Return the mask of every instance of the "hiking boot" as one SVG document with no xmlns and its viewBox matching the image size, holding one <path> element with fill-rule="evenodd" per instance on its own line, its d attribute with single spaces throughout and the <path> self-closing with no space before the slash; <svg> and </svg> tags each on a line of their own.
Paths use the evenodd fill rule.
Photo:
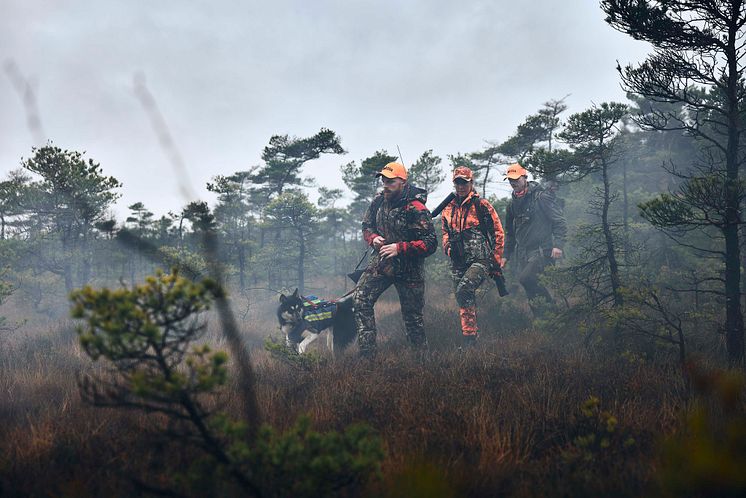
<svg viewBox="0 0 746 498">
<path fill-rule="evenodd" d="M 471 348 L 475 346 L 477 341 L 477 335 L 463 335 L 462 338 L 462 343 L 465 349 L 466 348 Z"/>
<path fill-rule="evenodd" d="M 377 355 L 377 349 L 378 348 L 375 347 L 371 348 L 362 348 L 359 350 L 359 354 L 360 358 L 366 360 L 370 360 L 374 359 Z"/>
<path fill-rule="evenodd" d="M 461 345 L 458 346 L 457 351 L 461 352 L 472 349 L 475 347 L 477 340 L 478 335 L 461 335 Z"/>
</svg>

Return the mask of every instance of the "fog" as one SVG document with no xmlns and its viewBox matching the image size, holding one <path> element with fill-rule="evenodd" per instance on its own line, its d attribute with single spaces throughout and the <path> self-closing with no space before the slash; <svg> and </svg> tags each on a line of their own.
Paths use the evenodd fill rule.
<svg viewBox="0 0 746 498">
<path fill-rule="evenodd" d="M 618 84 L 615 60 L 639 61 L 650 48 L 607 27 L 595 2 L 559 3 L 549 0 L 520 3 L 504 1 L 447 1 L 377 2 L 341 1 L 211 2 L 41 1 L 5 1 L 0 22 L 0 61 L 13 61 L 34 87 L 45 136 L 62 148 L 84 150 L 125 185 L 115 211 L 122 218 L 128 205 L 140 200 L 159 216 L 186 203 L 172 179 L 174 173 L 133 93 L 133 78 L 142 75 L 170 129 L 199 196 L 210 198 L 203 185 L 213 176 L 246 169 L 260 162 L 260 152 L 272 134 L 309 136 L 323 126 L 337 131 L 348 154 L 309 162 L 304 171 L 321 185 L 342 187 L 338 166 L 382 149 L 395 154 L 397 144 L 407 165 L 430 147 L 440 156 L 479 150 L 486 140 L 505 140 L 528 113 L 534 112 L 545 100 L 566 96 L 572 113 L 594 102 L 625 98 Z M 23 104 L 8 77 L 0 77 L 0 168 L 3 173 L 18 167 L 21 157 L 30 157 L 34 140 L 26 128 Z M 494 192 L 505 192 L 505 185 L 494 185 Z"/>
</svg>

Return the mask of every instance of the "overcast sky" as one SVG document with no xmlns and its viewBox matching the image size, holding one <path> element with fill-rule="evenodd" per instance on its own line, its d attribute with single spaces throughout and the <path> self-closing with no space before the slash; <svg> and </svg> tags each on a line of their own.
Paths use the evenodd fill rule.
<svg viewBox="0 0 746 498">
<path fill-rule="evenodd" d="M 157 214 L 179 209 L 186 201 L 173 180 L 174 172 L 134 93 L 133 77 L 142 73 L 187 165 L 194 190 L 208 200 L 205 184 L 213 175 L 234 173 L 259 163 L 262 149 L 272 134 L 309 136 L 326 126 L 339 134 L 348 155 L 322 158 L 305 166 L 306 175 L 315 177 L 320 185 L 342 187 L 339 165 L 367 157 L 380 148 L 395 154 L 397 143 L 407 165 L 430 147 L 439 156 L 479 150 L 487 140 L 505 140 L 527 114 L 535 112 L 544 101 L 568 95 L 569 113 L 582 111 L 593 102 L 624 99 L 615 69 L 616 62 L 641 61 L 649 47 L 607 27 L 596 0 L 557 1 L 470 0 L 368 1 L 340 0 L 209 1 L 165 0 L 146 2 L 127 0 L 0 0 L 0 62 L 14 61 L 21 73 L 34 83 L 44 134 L 59 147 L 84 151 L 124 184 L 117 210 L 120 219 L 129 204 L 140 201 Z M 26 125 L 25 109 L 6 72 L 0 75 L 0 171 L 3 177 L 30 155 L 34 140 Z M 436 206 L 443 189 L 431 196 L 430 207 Z"/>
</svg>

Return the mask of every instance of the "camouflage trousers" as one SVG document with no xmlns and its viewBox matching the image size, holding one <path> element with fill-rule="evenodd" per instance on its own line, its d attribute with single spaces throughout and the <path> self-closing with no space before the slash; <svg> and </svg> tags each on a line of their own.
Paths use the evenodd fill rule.
<svg viewBox="0 0 746 498">
<path fill-rule="evenodd" d="M 459 307 L 459 311 L 462 333 L 465 336 L 474 336 L 478 335 L 478 331 L 476 319 L 476 300 L 475 295 L 478 288 L 487 277 L 489 273 L 486 265 L 482 263 L 474 263 L 468 266 L 452 266 L 451 270 L 454 287 L 455 296 Z"/>
<path fill-rule="evenodd" d="M 474 263 L 468 266 L 452 266 L 451 272 L 456 300 L 460 307 L 472 307 L 476 305 L 475 295 L 477 290 L 482 283 L 488 276 L 488 269 L 486 265 L 482 263 Z"/>
<path fill-rule="evenodd" d="M 424 330 L 423 316 L 424 298 L 424 281 L 407 281 L 374 272 L 365 271 L 358 284 L 354 297 L 354 314 L 358 337 L 358 343 L 361 354 L 369 356 L 376 355 L 376 338 L 377 334 L 375 321 L 374 306 L 381 294 L 393 284 L 396 288 L 399 298 L 408 341 L 415 347 L 421 347 L 426 346 L 427 342 Z"/>
</svg>

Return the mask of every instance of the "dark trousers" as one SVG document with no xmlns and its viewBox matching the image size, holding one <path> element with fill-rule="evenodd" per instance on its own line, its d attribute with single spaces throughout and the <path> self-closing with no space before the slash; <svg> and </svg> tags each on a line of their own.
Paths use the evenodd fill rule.
<svg viewBox="0 0 746 498">
<path fill-rule="evenodd" d="M 519 282 L 523 287 L 530 302 L 538 297 L 545 299 L 547 303 L 552 304 L 555 302 L 549 292 L 540 282 L 540 276 L 546 267 L 553 264 L 553 260 L 549 257 L 545 256 L 541 250 L 535 250 L 522 255 L 518 259 L 518 278 Z"/>
</svg>

